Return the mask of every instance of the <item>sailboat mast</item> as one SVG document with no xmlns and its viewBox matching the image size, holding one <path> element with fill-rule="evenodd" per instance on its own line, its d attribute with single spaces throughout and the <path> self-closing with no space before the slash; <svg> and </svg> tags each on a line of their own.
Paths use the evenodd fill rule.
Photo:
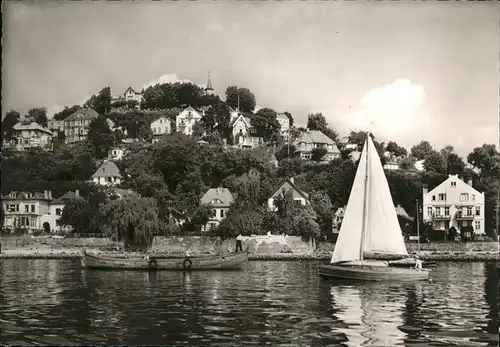
<svg viewBox="0 0 500 347">
<path fill-rule="evenodd" d="M 366 143 L 366 166 L 365 175 L 364 188 L 363 211 L 362 217 L 363 219 L 363 225 L 361 234 L 360 251 L 360 260 L 364 260 L 364 251 L 365 235 L 367 230 L 368 222 L 368 214 L 367 207 L 368 191 L 369 185 L 368 187 L 369 169 L 369 142 L 368 133 Z"/>
</svg>

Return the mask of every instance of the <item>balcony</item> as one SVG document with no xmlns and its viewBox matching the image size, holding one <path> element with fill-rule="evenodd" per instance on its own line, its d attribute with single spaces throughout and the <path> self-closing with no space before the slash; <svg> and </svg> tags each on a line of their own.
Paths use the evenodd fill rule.
<svg viewBox="0 0 500 347">
<path fill-rule="evenodd" d="M 460 212 L 457 212 L 457 219 L 460 220 L 473 220 L 474 218 L 474 216 L 472 212 L 468 213 L 463 213 L 462 211 L 458 211 Z"/>
<path fill-rule="evenodd" d="M 451 218 L 452 217 L 448 214 L 449 215 L 433 213 L 433 219 L 436 220 L 450 220 Z"/>
</svg>

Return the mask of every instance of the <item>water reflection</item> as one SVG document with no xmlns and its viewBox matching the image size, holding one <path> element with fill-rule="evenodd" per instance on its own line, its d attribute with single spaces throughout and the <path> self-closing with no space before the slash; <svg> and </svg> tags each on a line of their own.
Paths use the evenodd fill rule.
<svg viewBox="0 0 500 347">
<path fill-rule="evenodd" d="M 39 260 L 3 260 L 0 266 L 0 343 L 21 344 L 84 344 L 222 345 L 227 344 L 332 346 L 409 345 L 429 346 L 435 344 L 481 346 L 494 345 L 498 335 L 498 264 L 463 264 L 441 263 L 433 273 L 433 281 L 407 284 L 389 284 L 379 283 L 357 284 L 318 279 L 316 262 L 250 262 L 245 270 L 238 272 L 155 272 L 82 270 L 77 261 Z"/>
</svg>

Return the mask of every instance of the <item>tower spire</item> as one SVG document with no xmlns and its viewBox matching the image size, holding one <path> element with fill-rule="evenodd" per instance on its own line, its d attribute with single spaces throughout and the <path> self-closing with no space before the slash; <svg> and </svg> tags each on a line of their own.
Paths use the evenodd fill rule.
<svg viewBox="0 0 500 347">
<path fill-rule="evenodd" d="M 213 91 L 213 89 L 211 81 L 211 73 L 212 72 L 208 71 L 208 77 L 206 87 L 205 89 L 207 92 L 212 91 Z"/>
</svg>

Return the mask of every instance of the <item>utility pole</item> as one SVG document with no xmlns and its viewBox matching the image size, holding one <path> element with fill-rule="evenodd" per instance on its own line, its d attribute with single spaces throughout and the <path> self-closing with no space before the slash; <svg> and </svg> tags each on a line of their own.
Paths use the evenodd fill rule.
<svg viewBox="0 0 500 347">
<path fill-rule="evenodd" d="M 416 202 L 416 209 L 417 215 L 416 213 L 417 223 L 417 239 L 418 237 L 417 244 L 417 252 L 420 252 L 420 238 L 419 221 L 419 200 L 417 197 Z"/>
</svg>

